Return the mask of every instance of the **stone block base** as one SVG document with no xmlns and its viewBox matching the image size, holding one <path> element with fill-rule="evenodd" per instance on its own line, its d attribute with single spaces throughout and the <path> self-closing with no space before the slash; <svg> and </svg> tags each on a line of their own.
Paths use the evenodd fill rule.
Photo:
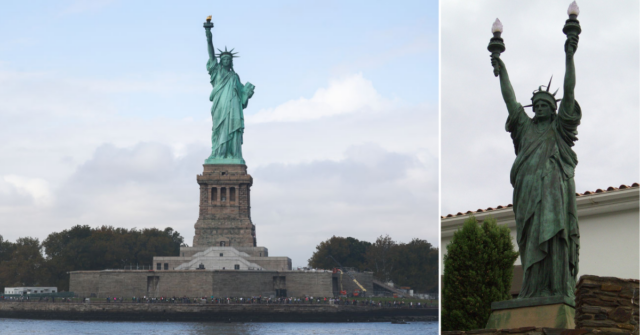
<svg viewBox="0 0 640 335">
<path fill-rule="evenodd" d="M 550 328 L 571 329 L 575 329 L 575 309 L 572 301 L 565 297 L 545 297 L 541 298 L 517 299 L 507 301 L 492 303 L 492 313 L 485 328 L 488 329 L 507 329 L 527 327 Z"/>
</svg>

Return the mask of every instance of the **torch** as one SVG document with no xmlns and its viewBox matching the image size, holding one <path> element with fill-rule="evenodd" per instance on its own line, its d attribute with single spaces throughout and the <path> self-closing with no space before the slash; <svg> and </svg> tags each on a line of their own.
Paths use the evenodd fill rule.
<svg viewBox="0 0 640 335">
<path fill-rule="evenodd" d="M 204 28 L 208 31 L 215 26 L 214 25 L 211 21 L 212 17 L 211 15 L 206 18 L 206 22 L 203 24 Z"/>
<path fill-rule="evenodd" d="M 491 38 L 487 49 L 491 52 L 492 56 L 497 56 L 499 57 L 501 53 L 505 51 L 505 47 L 502 37 L 501 39 L 501 34 L 503 30 L 503 27 L 499 19 L 497 19 L 493 24 L 492 28 L 493 38 Z M 497 77 L 499 74 L 499 64 L 495 63 L 494 66 L 494 75 Z"/>
<path fill-rule="evenodd" d="M 577 19 L 580 11 L 577 4 L 574 0 L 570 5 L 567 11 L 568 15 L 569 15 L 569 19 L 567 19 L 563 28 L 563 32 L 567 37 L 572 36 L 578 36 L 581 32 L 581 28 L 578 20 Z M 576 51 L 568 49 L 572 47 L 567 45 L 567 51 L 572 54 Z"/>
</svg>

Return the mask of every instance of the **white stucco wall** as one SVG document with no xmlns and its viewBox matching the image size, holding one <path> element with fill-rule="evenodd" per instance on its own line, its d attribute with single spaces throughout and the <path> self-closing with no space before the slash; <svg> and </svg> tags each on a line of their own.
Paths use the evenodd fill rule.
<svg viewBox="0 0 640 335">
<path fill-rule="evenodd" d="M 583 195 L 577 198 L 581 247 L 579 262 L 579 276 L 587 274 L 592 275 L 640 279 L 640 216 L 639 212 L 640 188 L 634 187 L 628 189 L 616 190 L 588 195 Z M 461 227 L 466 215 L 460 215 L 441 220 L 441 244 L 442 248 L 440 272 L 442 276 L 443 270 L 443 259 L 454 232 Z M 498 224 L 507 225 L 511 230 L 514 245 L 517 249 L 514 215 L 511 208 L 501 209 L 473 214 L 480 220 L 490 215 L 497 219 Z M 520 258 L 514 265 L 520 265 Z"/>
</svg>

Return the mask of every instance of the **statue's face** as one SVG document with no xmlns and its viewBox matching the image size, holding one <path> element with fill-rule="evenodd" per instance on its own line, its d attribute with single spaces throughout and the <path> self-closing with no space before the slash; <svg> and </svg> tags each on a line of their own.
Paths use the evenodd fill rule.
<svg viewBox="0 0 640 335">
<path fill-rule="evenodd" d="M 545 119 L 551 117 L 553 111 L 550 105 L 546 101 L 540 100 L 534 104 L 533 109 L 536 115 L 536 118 L 541 119 Z"/>
<path fill-rule="evenodd" d="M 230 66 L 232 62 L 232 58 L 229 56 L 226 55 L 221 58 L 221 62 L 224 67 L 228 67 Z"/>
</svg>

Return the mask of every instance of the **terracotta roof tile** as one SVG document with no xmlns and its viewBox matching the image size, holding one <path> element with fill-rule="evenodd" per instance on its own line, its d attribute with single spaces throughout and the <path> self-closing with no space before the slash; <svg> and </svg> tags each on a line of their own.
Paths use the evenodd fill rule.
<svg viewBox="0 0 640 335">
<path fill-rule="evenodd" d="M 577 197 L 596 194 L 603 193 L 631 188 L 640 187 L 639 183 L 635 182 L 629 186 L 625 185 L 621 185 L 617 188 L 610 185 L 606 190 L 601 189 L 597 189 L 594 191 L 586 191 L 583 193 L 576 193 Z M 508 208 L 513 206 L 511 203 L 506 206 L 500 205 L 494 208 L 489 206 L 487 209 L 477 209 L 475 212 L 470 210 L 464 213 L 460 212 L 456 214 L 447 214 L 446 218 L 454 217 L 464 215 L 478 213 L 500 209 Z M 441 216 L 443 220 L 445 217 Z"/>
</svg>

